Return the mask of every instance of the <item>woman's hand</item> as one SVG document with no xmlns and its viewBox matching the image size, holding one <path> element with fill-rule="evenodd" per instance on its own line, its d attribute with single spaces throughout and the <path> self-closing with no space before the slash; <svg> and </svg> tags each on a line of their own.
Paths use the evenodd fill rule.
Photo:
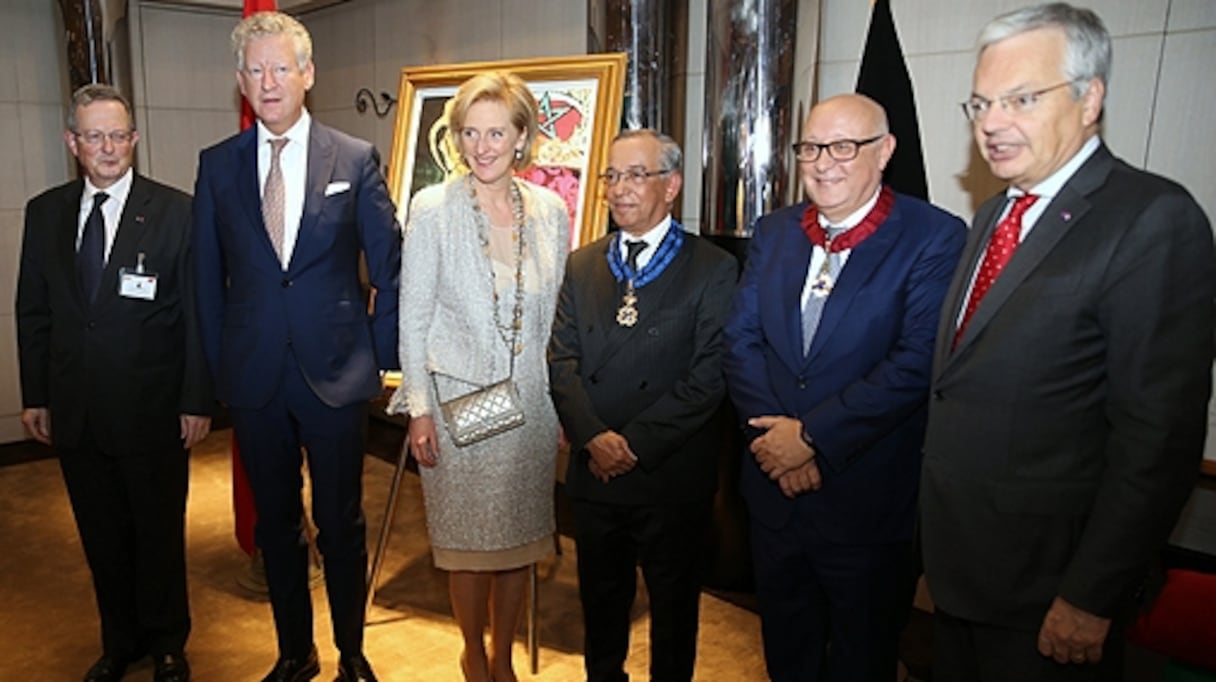
<svg viewBox="0 0 1216 682">
<path fill-rule="evenodd" d="M 434 419 L 430 414 L 410 418 L 408 429 L 408 442 L 410 451 L 422 467 L 432 467 L 437 464 L 439 452 L 437 434 Z"/>
</svg>

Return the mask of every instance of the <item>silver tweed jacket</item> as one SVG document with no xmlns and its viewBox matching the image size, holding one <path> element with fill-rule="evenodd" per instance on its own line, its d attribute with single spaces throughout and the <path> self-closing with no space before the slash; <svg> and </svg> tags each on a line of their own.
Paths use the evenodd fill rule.
<svg viewBox="0 0 1216 682">
<path fill-rule="evenodd" d="M 463 176 L 422 190 L 411 201 L 403 244 L 400 294 L 399 355 L 403 381 L 391 399 L 387 411 L 417 416 L 436 412 L 429 373 L 433 372 L 465 383 L 483 386 L 505 379 L 510 371 L 510 355 L 494 324 L 490 264 L 478 237 L 479 216 Z M 568 218 L 564 202 L 552 191 L 517 178 L 525 213 L 525 291 L 544 293 L 541 309 L 550 313 L 526 321 L 519 338 L 524 345 L 546 347 L 551 331 L 552 315 L 569 248 Z"/>
</svg>

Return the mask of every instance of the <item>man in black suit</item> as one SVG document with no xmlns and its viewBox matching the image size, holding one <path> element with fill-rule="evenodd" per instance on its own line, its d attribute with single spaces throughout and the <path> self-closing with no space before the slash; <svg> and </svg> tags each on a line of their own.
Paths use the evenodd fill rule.
<svg viewBox="0 0 1216 682">
<path fill-rule="evenodd" d="M 1111 54 L 1111 38 L 1095 13 L 1059 3 L 1022 9 L 995 19 L 981 33 L 971 98 L 963 104 L 983 158 L 1010 189 L 981 206 L 945 302 L 937 336 L 921 496 L 926 579 L 937 607 L 933 679 L 943 681 L 1121 679 L 1122 627 L 1154 556 L 1165 542 L 1197 475 L 1205 434 L 1213 352 L 1216 257 L 1209 221 L 1183 187 L 1116 159 L 1098 137 Z"/>
<path fill-rule="evenodd" d="M 22 421 L 34 438 L 56 449 L 95 587 L 101 623 L 103 654 L 85 675 L 86 682 L 118 681 L 130 663 L 151 653 L 157 682 L 181 682 L 190 678 L 183 650 L 190 627 L 185 570 L 184 523 L 188 477 L 188 450 L 209 432 L 212 397 L 197 327 L 189 262 L 190 196 L 136 174 L 131 167 L 138 138 L 128 102 L 112 86 L 86 85 L 72 94 L 64 140 L 84 171 L 84 178 L 47 190 L 27 204 L 16 305 L 23 406 Z"/>
<path fill-rule="evenodd" d="M 574 252 L 569 259 L 559 299 L 549 351 L 551 390 L 556 408 L 570 442 L 571 457 L 565 485 L 574 501 L 579 587 L 585 623 L 585 668 L 589 682 L 628 680 L 623 668 L 629 646 L 630 612 L 636 589 L 636 566 L 640 562 L 649 593 L 651 616 L 651 679 L 658 681 L 691 680 L 695 660 L 701 563 L 716 485 L 717 445 L 712 429 L 705 428 L 725 394 L 720 362 L 722 324 L 737 278 L 737 264 L 726 252 L 685 232 L 669 213 L 682 184 L 680 147 L 669 137 L 647 129 L 618 134 L 610 149 L 608 169 L 600 176 L 613 219 L 621 230 Z"/>
</svg>

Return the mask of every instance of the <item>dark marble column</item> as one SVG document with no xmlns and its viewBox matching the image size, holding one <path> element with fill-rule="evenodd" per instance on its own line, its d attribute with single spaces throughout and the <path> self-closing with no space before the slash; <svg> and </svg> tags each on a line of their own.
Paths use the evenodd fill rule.
<svg viewBox="0 0 1216 682">
<path fill-rule="evenodd" d="M 629 57 L 626 73 L 622 127 L 628 129 L 650 127 L 670 135 L 677 140 L 682 139 L 684 110 L 688 11 L 686 2 L 663 0 L 606 0 L 602 3 L 590 2 L 589 9 L 598 6 L 603 13 L 604 41 L 603 50 L 611 52 L 625 52 Z"/>
<path fill-rule="evenodd" d="M 112 79 L 109 56 L 104 35 L 102 0 L 59 0 L 63 18 L 68 56 L 69 85 L 71 92 L 88 83 L 111 83 Z"/>
<path fill-rule="evenodd" d="M 747 238 L 757 217 L 785 204 L 789 195 L 786 161 L 792 134 L 793 71 L 797 12 L 796 0 L 708 0 L 708 23 L 706 57 L 705 148 L 701 214 L 703 234 L 733 238 Z"/>
</svg>

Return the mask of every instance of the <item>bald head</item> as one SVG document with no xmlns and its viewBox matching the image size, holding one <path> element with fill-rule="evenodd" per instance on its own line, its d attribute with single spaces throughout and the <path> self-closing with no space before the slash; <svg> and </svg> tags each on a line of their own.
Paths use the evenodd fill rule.
<svg viewBox="0 0 1216 682">
<path fill-rule="evenodd" d="M 812 108 L 808 116 L 807 127 L 811 127 L 811 121 L 817 119 L 853 119 L 858 125 L 858 129 L 866 131 L 862 139 L 875 135 L 889 133 L 889 127 L 886 113 L 882 106 L 868 96 L 850 93 L 833 96 L 820 102 Z"/>
<path fill-rule="evenodd" d="M 895 149 L 895 137 L 890 135 L 885 111 L 877 102 L 863 95 L 845 94 L 824 100 L 812 108 L 806 122 L 802 138 L 804 153 L 799 153 L 799 172 L 807 193 L 823 215 L 833 223 L 841 222 L 875 196 L 882 182 L 882 173 Z"/>
</svg>

